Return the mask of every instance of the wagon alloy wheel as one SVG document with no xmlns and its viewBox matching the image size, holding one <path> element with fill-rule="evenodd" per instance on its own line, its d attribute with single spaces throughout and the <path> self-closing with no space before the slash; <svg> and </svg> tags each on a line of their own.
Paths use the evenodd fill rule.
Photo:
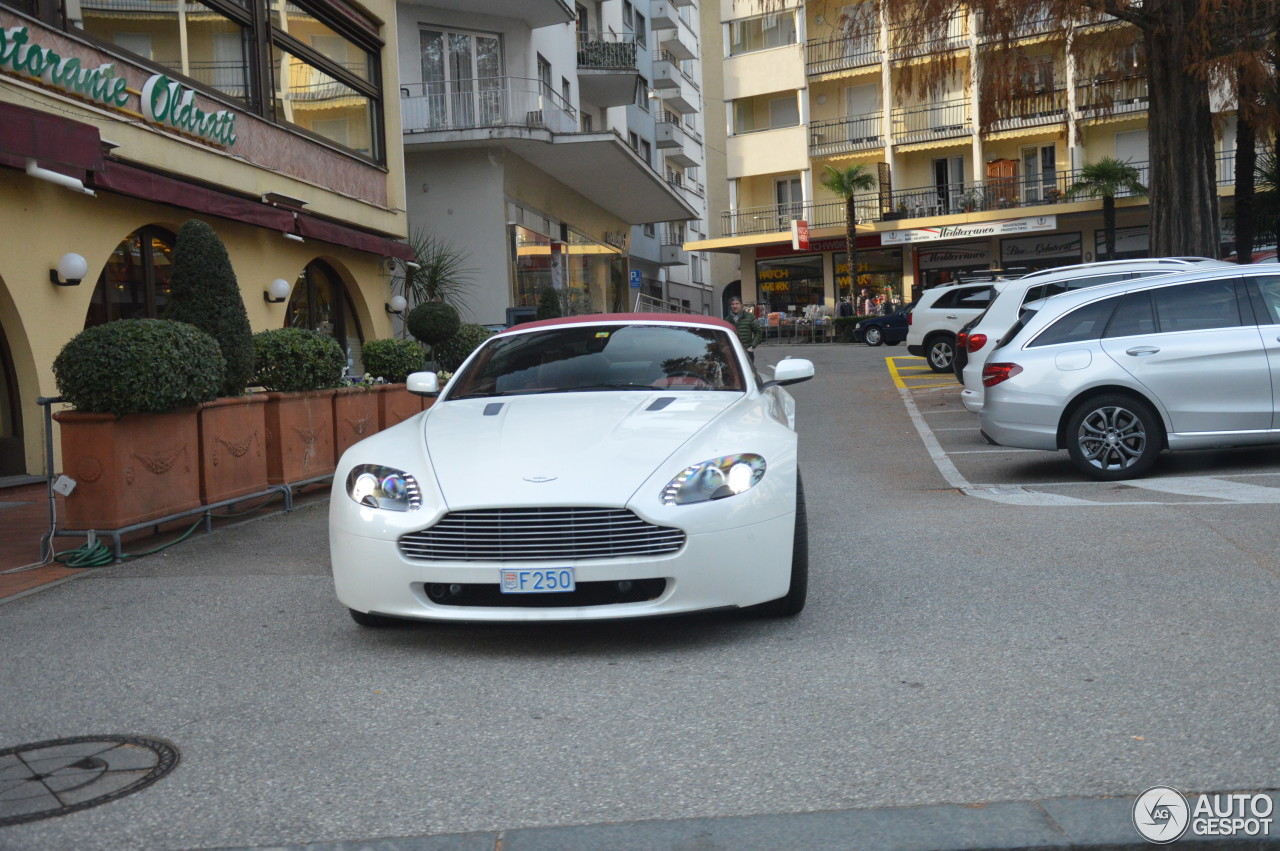
<svg viewBox="0 0 1280 851">
<path fill-rule="evenodd" d="M 879 327 L 873 326 L 866 329 L 864 333 L 864 337 L 865 343 L 869 346 L 878 346 L 882 344 L 883 340 L 882 332 Z"/>
<path fill-rule="evenodd" d="M 926 355 L 929 366 L 935 372 L 948 372 L 951 368 L 955 353 L 955 345 L 953 339 L 946 337 L 936 337 L 928 343 Z"/>
<path fill-rule="evenodd" d="M 1154 463 L 1162 445 L 1162 433 L 1159 420 L 1152 409 L 1141 401 L 1121 396 L 1103 396 L 1088 401 L 1073 412 L 1067 428 L 1068 450 L 1075 467 L 1093 478 L 1104 480 L 1118 480 L 1136 477 L 1146 472 Z"/>
</svg>

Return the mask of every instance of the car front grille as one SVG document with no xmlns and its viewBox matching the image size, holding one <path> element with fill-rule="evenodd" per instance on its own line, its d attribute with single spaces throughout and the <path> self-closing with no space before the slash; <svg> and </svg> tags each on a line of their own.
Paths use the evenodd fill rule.
<svg viewBox="0 0 1280 851">
<path fill-rule="evenodd" d="M 466 607 L 525 608 L 547 608 L 601 606 L 643 602 L 656 599 L 666 592 L 667 580 L 659 578 L 633 580 L 578 582 L 574 591 L 559 593 L 502 593 L 498 584 L 426 584 L 423 589 L 432 602 L 440 605 Z"/>
<path fill-rule="evenodd" d="M 687 539 L 683 530 L 649 524 L 629 510 L 585 507 L 536 507 L 468 510 L 449 513 L 430 528 L 404 535 L 398 540 L 400 549 L 405 558 L 428 561 L 557 561 L 659 556 L 677 552 Z"/>
</svg>

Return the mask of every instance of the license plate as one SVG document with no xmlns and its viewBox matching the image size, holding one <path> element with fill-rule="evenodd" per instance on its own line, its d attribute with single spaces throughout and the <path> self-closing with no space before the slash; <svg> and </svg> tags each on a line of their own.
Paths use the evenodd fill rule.
<svg viewBox="0 0 1280 851">
<path fill-rule="evenodd" d="M 500 588 L 502 593 L 545 593 L 568 592 L 575 590 L 574 572 L 572 568 L 544 568 L 533 569 L 501 570 Z"/>
</svg>

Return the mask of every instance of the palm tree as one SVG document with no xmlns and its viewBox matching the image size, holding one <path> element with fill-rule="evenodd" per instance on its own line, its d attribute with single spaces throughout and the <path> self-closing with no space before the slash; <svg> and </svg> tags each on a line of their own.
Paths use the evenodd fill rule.
<svg viewBox="0 0 1280 851">
<path fill-rule="evenodd" d="M 866 165 L 855 164 L 841 170 L 827 164 L 826 174 L 821 181 L 822 186 L 844 199 L 846 210 L 846 237 L 847 261 L 850 278 L 850 301 L 856 303 L 857 268 L 856 227 L 858 222 L 855 198 L 856 194 L 868 192 L 876 186 L 877 180 L 875 175 Z"/>
<path fill-rule="evenodd" d="M 1147 194 L 1147 188 L 1142 184 L 1138 170 L 1127 162 L 1122 162 L 1113 157 L 1105 157 L 1095 162 L 1087 164 L 1080 170 L 1079 177 L 1065 192 L 1067 199 L 1080 196 L 1094 197 L 1101 196 L 1103 203 L 1103 221 L 1106 257 L 1099 259 L 1114 260 L 1116 235 L 1115 198 L 1120 193 L 1143 195 Z"/>
<path fill-rule="evenodd" d="M 470 255 L 467 250 L 424 229 L 417 229 L 409 240 L 415 256 L 414 266 L 403 265 L 392 277 L 392 289 L 401 293 L 407 300 L 410 308 L 426 302 L 445 302 L 462 312 L 466 309 L 472 283 Z"/>
</svg>

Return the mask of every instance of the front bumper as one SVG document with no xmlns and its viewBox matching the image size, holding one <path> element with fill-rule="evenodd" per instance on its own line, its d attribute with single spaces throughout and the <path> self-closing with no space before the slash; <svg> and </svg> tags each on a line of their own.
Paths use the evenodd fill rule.
<svg viewBox="0 0 1280 851">
<path fill-rule="evenodd" d="M 788 591 L 795 516 L 793 512 L 749 526 L 698 534 L 690 533 L 682 550 L 668 556 L 556 562 L 426 562 L 404 558 L 394 537 L 369 537 L 369 530 L 356 523 L 330 522 L 330 541 L 336 595 L 342 604 L 357 611 L 410 619 L 462 621 L 556 621 L 599 620 L 676 614 L 728 607 L 745 607 L 780 598 Z M 498 585 L 500 569 L 573 567 L 576 583 L 665 579 L 665 588 L 655 600 L 575 606 L 495 607 L 444 604 L 434 601 L 428 591 L 431 585 Z"/>
</svg>

